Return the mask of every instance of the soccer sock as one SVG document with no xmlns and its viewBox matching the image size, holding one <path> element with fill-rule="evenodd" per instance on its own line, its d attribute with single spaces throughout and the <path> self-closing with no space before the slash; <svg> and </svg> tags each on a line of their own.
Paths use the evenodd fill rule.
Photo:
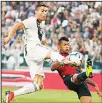
<svg viewBox="0 0 102 103">
<path fill-rule="evenodd" d="M 33 91 L 38 91 L 39 90 L 39 86 L 35 83 L 30 83 L 21 88 L 15 91 L 14 92 L 14 97 L 17 96 L 25 94 L 35 92 Z"/>
<path fill-rule="evenodd" d="M 60 62 L 65 58 L 57 52 L 52 52 L 51 55 L 51 60 L 54 61 L 58 61 Z"/>
<path fill-rule="evenodd" d="M 87 79 L 86 72 L 81 72 L 83 73 L 79 73 L 77 77 L 78 81 L 83 82 Z"/>
</svg>

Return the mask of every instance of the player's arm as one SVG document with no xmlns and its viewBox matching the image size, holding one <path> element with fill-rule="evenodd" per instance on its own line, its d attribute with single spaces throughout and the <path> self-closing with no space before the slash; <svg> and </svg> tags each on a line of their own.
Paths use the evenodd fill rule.
<svg viewBox="0 0 102 103">
<path fill-rule="evenodd" d="M 19 23 L 14 24 L 11 28 L 9 32 L 8 37 L 4 38 L 4 44 L 5 44 L 9 43 L 11 39 L 15 36 L 17 31 L 24 28 L 24 26 L 23 22 L 19 22 Z"/>
<path fill-rule="evenodd" d="M 48 46 L 46 40 L 44 40 L 43 39 L 42 44 Z"/>
<path fill-rule="evenodd" d="M 51 67 L 52 72 L 53 71 L 56 70 L 61 67 L 67 65 L 72 65 L 74 63 L 72 61 L 68 60 L 63 60 L 60 62 L 54 62 Z"/>
<path fill-rule="evenodd" d="M 94 86 L 99 97 L 102 97 L 101 93 L 100 93 L 98 85 L 93 81 L 89 78 L 88 79 L 87 77 L 86 82 L 92 86 Z"/>
<path fill-rule="evenodd" d="M 59 62 L 54 62 L 51 67 L 51 71 L 54 71 L 61 67 L 61 63 Z"/>
</svg>

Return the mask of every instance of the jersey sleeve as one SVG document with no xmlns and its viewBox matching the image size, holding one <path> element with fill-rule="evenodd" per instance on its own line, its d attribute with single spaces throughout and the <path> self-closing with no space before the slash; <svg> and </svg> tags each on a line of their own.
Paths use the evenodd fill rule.
<svg viewBox="0 0 102 103">
<path fill-rule="evenodd" d="M 35 23 L 36 24 L 34 19 L 31 18 L 33 17 L 29 17 L 29 18 L 22 21 L 25 27 L 26 28 L 30 28 L 31 29 L 35 27 Z"/>
<path fill-rule="evenodd" d="M 30 28 L 31 22 L 30 24 L 29 19 L 24 19 L 26 20 L 22 21 L 25 27 L 26 28 Z"/>
</svg>

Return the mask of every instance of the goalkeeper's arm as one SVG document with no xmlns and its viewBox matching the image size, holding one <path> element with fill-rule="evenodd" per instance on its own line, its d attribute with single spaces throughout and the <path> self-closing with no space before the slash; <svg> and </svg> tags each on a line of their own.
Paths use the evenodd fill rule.
<svg viewBox="0 0 102 103">
<path fill-rule="evenodd" d="M 56 70 L 61 67 L 65 65 L 70 65 L 74 64 L 72 61 L 68 60 L 62 60 L 61 62 L 55 61 L 57 62 L 53 62 L 51 69 L 52 71 Z"/>
</svg>

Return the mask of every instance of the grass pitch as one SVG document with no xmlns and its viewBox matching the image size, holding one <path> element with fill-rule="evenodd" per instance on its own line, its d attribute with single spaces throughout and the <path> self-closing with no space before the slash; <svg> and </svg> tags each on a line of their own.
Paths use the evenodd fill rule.
<svg viewBox="0 0 102 103">
<path fill-rule="evenodd" d="M 22 95 L 15 98 L 11 103 L 80 103 L 80 102 L 77 97 L 77 94 L 75 92 L 67 90 L 43 90 L 39 91 L 29 94 Z M 92 92 L 92 95 L 93 103 L 102 103 L 102 98 L 99 98 L 97 94 L 94 92 Z M 5 91 L 11 90 L 9 91 L 17 90 L 14 88 L 2 88 L 2 102 L 3 100 L 5 95 Z"/>
</svg>

